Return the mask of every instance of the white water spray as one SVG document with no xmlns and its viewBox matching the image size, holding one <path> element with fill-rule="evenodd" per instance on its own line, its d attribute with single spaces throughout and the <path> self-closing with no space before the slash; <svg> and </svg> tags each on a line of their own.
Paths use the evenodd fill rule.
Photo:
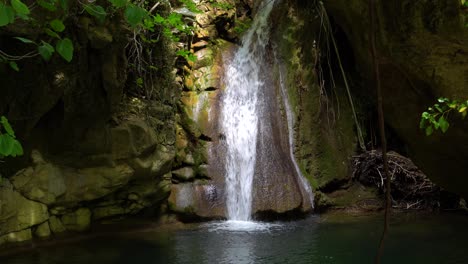
<svg viewBox="0 0 468 264">
<path fill-rule="evenodd" d="M 227 66 L 225 74 L 226 78 L 226 93 L 223 99 L 223 105 L 221 121 L 227 145 L 226 162 L 226 182 L 228 219 L 233 220 L 249 221 L 252 213 L 252 185 L 256 159 L 256 149 L 258 130 L 258 119 L 257 106 L 259 88 L 263 85 L 260 74 L 260 67 L 263 63 L 266 52 L 266 45 L 269 39 L 269 31 L 268 18 L 275 2 L 270 0 L 263 6 L 243 40 L 243 44 L 236 53 L 231 63 Z"/>
</svg>

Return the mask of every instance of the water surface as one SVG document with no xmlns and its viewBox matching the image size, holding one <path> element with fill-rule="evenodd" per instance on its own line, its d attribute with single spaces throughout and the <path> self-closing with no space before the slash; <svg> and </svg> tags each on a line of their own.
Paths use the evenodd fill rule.
<svg viewBox="0 0 468 264">
<path fill-rule="evenodd" d="M 381 216 L 352 217 L 348 216 L 313 216 L 305 220 L 295 222 L 261 223 L 236 221 L 205 223 L 178 230 L 151 230 L 110 235 L 58 246 L 39 248 L 13 256 L 2 256 L 0 263 L 17 264 L 52 264 L 65 263 L 69 264 L 114 263 L 138 264 L 161 263 L 338 263 L 372 263 L 381 231 Z M 410 215 L 397 215 L 392 221 L 391 231 L 386 248 L 384 263 L 468 263 L 468 216 L 452 214 L 436 215 Z"/>
</svg>

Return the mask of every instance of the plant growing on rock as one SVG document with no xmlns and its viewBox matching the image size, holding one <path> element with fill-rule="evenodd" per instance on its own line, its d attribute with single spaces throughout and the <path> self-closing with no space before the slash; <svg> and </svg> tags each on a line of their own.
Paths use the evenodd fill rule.
<svg viewBox="0 0 468 264">
<path fill-rule="evenodd" d="M 9 156 L 14 157 L 23 155 L 23 149 L 21 144 L 16 138 L 15 133 L 13 129 L 9 123 L 7 118 L 5 116 L 1 116 L 0 119 L 0 160 L 5 157 Z M 0 183 L 2 178 L 0 173 Z"/>
<path fill-rule="evenodd" d="M 427 111 L 423 112 L 421 116 L 420 127 L 422 129 L 424 129 L 427 136 L 431 135 L 435 131 L 440 129 L 444 134 L 447 131 L 450 125 L 448 121 L 453 113 L 459 114 L 462 118 L 466 117 L 468 109 L 468 100 L 461 102 L 457 100 L 451 100 L 447 98 L 438 98 L 438 103 L 435 104 L 427 109 Z"/>
<path fill-rule="evenodd" d="M 75 13 L 81 13 L 85 12 L 96 19 L 98 23 L 103 24 L 109 16 L 110 18 L 118 12 L 123 12 L 125 20 L 131 28 L 139 34 L 143 31 L 154 31 L 155 24 L 163 26 L 163 33 L 174 41 L 178 41 L 174 34 L 174 30 L 186 33 L 190 33 L 192 29 L 182 20 L 182 16 L 178 14 L 172 13 L 167 17 L 163 17 L 158 14 L 151 15 L 161 2 L 159 1 L 150 7 L 146 1 L 114 0 L 100 1 L 101 5 L 96 1 L 80 1 L 76 4 L 68 0 L 39 0 L 30 6 L 28 6 L 20 0 L 12 0 L 8 1 L 0 2 L 0 28 L 17 23 L 21 20 L 40 32 L 38 39 L 33 40 L 22 37 L 15 37 L 15 39 L 29 45 L 35 46 L 35 49 L 22 55 L 11 55 L 4 51 L 0 50 L 0 62 L 8 63 L 12 69 L 19 72 L 19 67 L 16 61 L 41 56 L 45 61 L 49 61 L 55 52 L 59 54 L 63 59 L 69 62 L 73 60 L 74 46 L 73 41 L 65 35 L 66 26 L 65 19 Z M 30 9 L 38 7 L 47 14 L 45 21 L 41 21 L 33 16 Z M 193 12 L 200 12 L 192 0 L 180 0 Z M 78 8 L 71 9 L 71 5 L 77 5 Z"/>
</svg>

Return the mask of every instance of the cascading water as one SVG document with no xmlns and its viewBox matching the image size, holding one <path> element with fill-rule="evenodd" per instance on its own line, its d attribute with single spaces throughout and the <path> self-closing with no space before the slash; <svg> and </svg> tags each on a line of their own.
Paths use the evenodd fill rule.
<svg viewBox="0 0 468 264">
<path fill-rule="evenodd" d="M 304 195 L 309 199 L 310 206 L 314 207 L 314 197 L 313 192 L 311 187 L 303 175 L 296 161 L 294 153 L 294 148 L 295 144 L 294 139 L 294 114 L 291 108 L 290 102 L 285 83 L 282 70 L 281 69 L 279 75 L 280 79 L 280 83 L 281 93 L 284 103 L 288 128 L 289 153 L 300 183 L 302 188 L 303 195 Z"/>
<path fill-rule="evenodd" d="M 226 182 L 228 219 L 246 221 L 250 220 L 252 209 L 252 185 L 256 160 L 256 149 L 258 130 L 258 119 L 257 106 L 259 86 L 265 85 L 260 76 L 260 68 L 263 63 L 266 52 L 266 45 L 269 39 L 269 32 L 268 17 L 276 1 L 268 0 L 261 8 L 249 31 L 245 35 L 242 46 L 238 49 L 233 59 L 226 69 L 226 92 L 224 97 L 221 121 L 227 147 L 226 160 Z"/>
</svg>

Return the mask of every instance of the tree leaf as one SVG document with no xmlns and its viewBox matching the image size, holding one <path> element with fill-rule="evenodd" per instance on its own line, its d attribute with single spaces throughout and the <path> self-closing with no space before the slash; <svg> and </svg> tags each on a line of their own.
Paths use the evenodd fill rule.
<svg viewBox="0 0 468 264">
<path fill-rule="evenodd" d="M 0 155 L 6 156 L 10 156 L 14 147 L 14 140 L 10 135 L 6 134 L 0 134 Z"/>
<path fill-rule="evenodd" d="M 140 7 L 133 5 L 131 5 L 127 7 L 125 11 L 125 17 L 127 21 L 130 25 L 134 27 L 140 23 L 147 14 L 147 11 L 144 9 Z"/>
<path fill-rule="evenodd" d="M 24 43 L 31 44 L 35 44 L 35 42 L 29 39 L 20 37 L 14 37 L 14 38 L 19 40 Z"/>
<path fill-rule="evenodd" d="M 73 58 L 73 53 L 74 49 L 72 41 L 68 38 L 64 38 L 64 39 L 59 40 L 56 45 L 56 51 L 68 62 L 70 62 Z"/>
<path fill-rule="evenodd" d="M 425 130 L 426 136 L 432 135 L 431 134 L 433 133 L 433 129 L 432 126 L 428 126 L 428 128 L 427 126 Z"/>
<path fill-rule="evenodd" d="M 15 137 L 15 135 L 14 131 L 11 126 L 8 120 L 5 116 L 1 116 L 0 121 L 0 123 L 3 127 L 7 134 L 13 137 Z"/>
<path fill-rule="evenodd" d="M 43 0 L 38 0 L 37 2 L 40 6 L 49 11 L 53 12 L 57 10 L 57 7 L 56 7 L 54 2 L 47 1 Z"/>
<path fill-rule="evenodd" d="M 19 68 L 16 62 L 12 61 L 10 61 L 9 64 L 10 67 L 14 70 L 18 72 L 19 72 Z"/>
<path fill-rule="evenodd" d="M 8 5 L 4 4 L 5 3 L 0 2 L 0 27 L 3 26 L 7 25 L 14 22 L 15 14 L 13 8 Z"/>
<path fill-rule="evenodd" d="M 98 5 L 84 5 L 85 10 L 91 15 L 97 18 L 99 22 L 103 23 L 104 22 L 107 15 L 106 11 L 105 10 L 102 6 Z"/>
<path fill-rule="evenodd" d="M 45 59 L 43 60 L 49 61 L 55 51 L 55 49 L 49 43 L 42 41 L 42 45 L 38 47 L 38 51 L 40 55 Z"/>
<path fill-rule="evenodd" d="M 445 116 L 441 116 L 439 119 L 438 124 L 439 122 L 439 127 L 440 127 L 443 133 L 444 133 L 448 130 L 449 126 L 449 125 L 448 121 L 443 117 Z"/>
<path fill-rule="evenodd" d="M 425 125 L 425 119 L 421 118 L 420 123 L 420 129 L 423 129 Z"/>
<path fill-rule="evenodd" d="M 467 108 L 468 107 L 463 107 L 459 109 L 460 114 L 461 113 L 466 112 Z"/>
<path fill-rule="evenodd" d="M 12 139 L 13 141 L 12 145 L 12 149 L 10 155 L 14 157 L 18 156 L 22 156 L 24 153 L 23 148 L 20 142 L 16 139 Z"/>
<path fill-rule="evenodd" d="M 55 32 L 48 28 L 47 28 L 43 30 L 45 31 L 44 32 L 48 35 L 55 38 L 60 39 L 60 36 Z"/>
<path fill-rule="evenodd" d="M 29 15 L 30 14 L 30 10 L 29 10 L 28 6 L 27 6 L 19 0 L 11 0 L 11 4 L 14 10 L 19 14 L 25 15 Z"/>
<path fill-rule="evenodd" d="M 57 32 L 63 32 L 65 28 L 65 26 L 61 20 L 55 19 L 53 20 L 49 23 L 52 29 Z"/>
<path fill-rule="evenodd" d="M 109 2 L 111 2 L 114 7 L 119 8 L 126 6 L 128 2 L 128 0 L 109 0 Z"/>
</svg>

